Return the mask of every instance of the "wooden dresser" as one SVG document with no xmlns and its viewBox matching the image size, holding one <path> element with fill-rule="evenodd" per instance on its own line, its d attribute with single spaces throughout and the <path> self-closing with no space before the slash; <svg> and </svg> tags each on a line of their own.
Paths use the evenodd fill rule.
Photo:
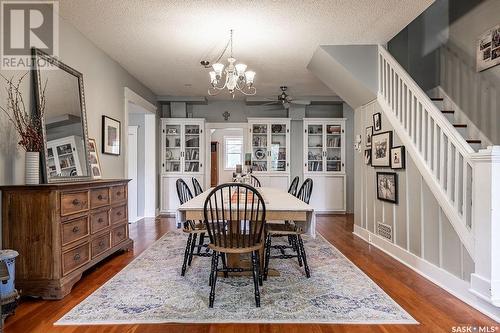
<svg viewBox="0 0 500 333">
<path fill-rule="evenodd" d="M 61 299 L 70 292 L 73 286 L 81 277 L 83 272 L 110 255 L 120 250 L 132 249 L 134 243 L 129 237 L 127 210 L 127 180 L 101 180 L 85 182 L 35 185 L 11 186 L 0 187 L 2 194 L 2 232 L 3 248 L 16 250 L 20 253 L 16 261 L 16 286 L 23 295 L 36 296 L 46 299 Z"/>
</svg>

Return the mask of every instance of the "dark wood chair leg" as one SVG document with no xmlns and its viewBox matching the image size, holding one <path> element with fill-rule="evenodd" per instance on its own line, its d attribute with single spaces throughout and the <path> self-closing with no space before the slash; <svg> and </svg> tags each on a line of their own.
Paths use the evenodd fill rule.
<svg viewBox="0 0 500 333">
<path fill-rule="evenodd" d="M 202 246 L 204 244 L 205 234 L 206 233 L 201 233 L 200 236 L 197 252 L 198 256 L 201 252 Z"/>
<path fill-rule="evenodd" d="M 226 255 L 225 253 L 221 253 L 220 255 L 223 267 L 223 269 L 227 269 L 226 259 Z M 224 274 L 224 278 L 228 278 L 228 272 L 226 271 L 224 271 L 223 276 Z"/>
<path fill-rule="evenodd" d="M 185 274 L 186 269 L 186 265 L 188 261 L 190 250 L 191 246 L 192 234 L 189 234 L 188 239 L 186 243 L 185 253 L 184 256 L 183 263 L 181 271 L 181 276 L 184 276 Z"/>
<path fill-rule="evenodd" d="M 255 292 L 255 299 L 256 307 L 260 307 L 260 300 L 259 283 L 259 279 L 258 275 L 259 275 L 257 264 L 257 260 L 258 252 L 257 254 L 255 250 L 253 253 L 252 251 L 252 260 L 253 276 Z"/>
<path fill-rule="evenodd" d="M 298 245 L 298 237 L 299 236 L 295 235 L 291 238 L 293 238 L 292 242 L 295 252 L 296 250 L 298 262 L 299 263 L 299 267 L 302 267 L 302 255 Z"/>
<path fill-rule="evenodd" d="M 191 241 L 191 246 L 189 254 L 188 266 L 191 266 L 193 255 L 194 249 L 196 245 L 197 235 L 198 234 L 193 234 L 192 243 Z"/>
<path fill-rule="evenodd" d="M 214 264 L 215 261 L 214 254 L 212 251 L 211 260 L 211 268 L 209 276 L 209 286 L 212 286 L 213 282 L 213 276 L 212 271 Z"/>
<path fill-rule="evenodd" d="M 299 242 L 299 246 L 302 256 L 302 257 L 304 264 L 306 276 L 308 278 L 310 278 L 310 271 L 307 262 L 306 255 L 302 239 L 300 235 L 297 235 L 297 236 Z"/>
<path fill-rule="evenodd" d="M 211 272 L 211 288 L 209 298 L 209 308 L 213 308 L 214 301 L 215 297 L 215 289 L 217 278 L 217 274 L 218 260 L 219 254 L 215 251 L 213 251 L 213 256 Z"/>
<path fill-rule="evenodd" d="M 255 251 L 257 263 L 257 268 L 259 284 L 261 286 L 263 286 L 263 280 L 262 271 L 260 263 L 260 255 L 259 251 Z"/>
<path fill-rule="evenodd" d="M 267 237 L 265 248 L 265 258 L 263 280 L 265 281 L 267 280 L 269 265 L 270 254 L 271 244 L 271 235 L 268 234 Z"/>
</svg>

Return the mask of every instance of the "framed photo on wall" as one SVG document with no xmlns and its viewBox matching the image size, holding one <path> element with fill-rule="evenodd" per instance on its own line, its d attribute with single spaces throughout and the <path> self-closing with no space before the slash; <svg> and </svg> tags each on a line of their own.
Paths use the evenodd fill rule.
<svg viewBox="0 0 500 333">
<path fill-rule="evenodd" d="M 104 115 L 102 117 L 102 150 L 103 154 L 120 155 L 121 141 L 121 125 L 120 121 L 114 119 Z"/>
<path fill-rule="evenodd" d="M 489 29 L 481 35 L 478 39 L 476 49 L 476 68 L 477 72 L 479 72 L 500 64 L 500 24 Z"/>
<path fill-rule="evenodd" d="M 366 149 L 364 152 L 364 161 L 366 165 L 371 165 L 371 158 L 372 150 L 370 149 Z"/>
<path fill-rule="evenodd" d="M 368 126 L 370 127 L 366 127 L 365 134 L 365 143 L 367 148 L 373 147 L 372 146 L 372 140 L 373 130 L 373 126 Z"/>
<path fill-rule="evenodd" d="M 396 204 L 398 203 L 398 178 L 396 172 L 376 172 L 376 179 L 377 199 L 384 201 L 390 202 Z"/>
<path fill-rule="evenodd" d="M 394 169 L 405 169 L 405 147 L 403 146 L 392 147 L 390 152 L 391 158 L 391 168 Z"/>
<path fill-rule="evenodd" d="M 97 149 L 97 145 L 95 139 L 91 138 L 89 138 L 88 146 L 89 148 L 89 159 L 91 170 L 92 177 L 95 179 L 100 179 L 102 178 L 102 174 L 100 161 L 99 156 Z"/>
<path fill-rule="evenodd" d="M 372 135 L 372 151 L 371 155 L 372 161 L 372 166 L 377 167 L 391 167 L 390 151 L 392 144 L 392 134 L 391 130 L 386 132 L 383 132 Z"/>
<path fill-rule="evenodd" d="M 374 131 L 380 131 L 382 129 L 381 118 L 381 113 L 377 113 L 373 114 L 373 127 Z"/>
</svg>

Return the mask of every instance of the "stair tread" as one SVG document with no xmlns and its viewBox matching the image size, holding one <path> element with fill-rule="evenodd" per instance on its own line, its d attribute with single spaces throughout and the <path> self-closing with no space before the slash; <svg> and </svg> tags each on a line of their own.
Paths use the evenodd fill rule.
<svg viewBox="0 0 500 333">
<path fill-rule="evenodd" d="M 466 128 L 468 125 L 466 124 L 453 124 L 454 127 Z"/>
<path fill-rule="evenodd" d="M 442 101 L 445 99 L 441 97 L 431 97 L 430 99 L 433 101 Z"/>
<path fill-rule="evenodd" d="M 442 113 L 455 113 L 455 111 L 453 110 L 441 110 Z"/>
<path fill-rule="evenodd" d="M 473 139 L 467 139 L 466 142 L 469 143 L 477 144 L 481 144 L 482 141 L 481 140 Z"/>
</svg>

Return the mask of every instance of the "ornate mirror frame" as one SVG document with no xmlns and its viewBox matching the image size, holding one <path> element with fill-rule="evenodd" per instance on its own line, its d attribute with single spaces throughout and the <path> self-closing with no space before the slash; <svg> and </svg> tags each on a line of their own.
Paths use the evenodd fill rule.
<svg viewBox="0 0 500 333">
<path fill-rule="evenodd" d="M 45 114 L 41 119 L 41 123 L 44 148 L 42 162 L 42 176 L 44 183 L 74 182 L 79 181 L 89 181 L 93 179 L 90 166 L 90 159 L 88 137 L 87 117 L 85 103 L 83 78 L 83 74 L 63 63 L 54 57 L 47 54 L 39 49 L 33 48 L 32 53 L 34 85 L 34 89 L 36 104 L 36 111 L 39 116 L 40 114 L 41 100 L 44 82 L 42 82 L 39 65 L 39 61 L 44 61 L 78 78 L 80 101 L 81 115 L 84 146 L 85 166 L 87 169 L 87 176 L 65 176 L 49 177 L 49 170 L 47 165 L 48 155 L 46 124 Z"/>
</svg>

